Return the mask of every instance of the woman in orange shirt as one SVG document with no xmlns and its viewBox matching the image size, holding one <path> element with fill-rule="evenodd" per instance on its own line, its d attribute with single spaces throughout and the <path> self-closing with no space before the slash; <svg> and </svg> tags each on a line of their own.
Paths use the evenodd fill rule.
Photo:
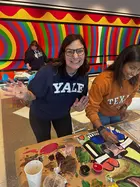
<svg viewBox="0 0 140 187">
<path fill-rule="evenodd" d="M 140 70 L 140 46 L 138 45 L 131 45 L 123 50 L 116 59 L 114 63 L 110 66 L 107 69 L 107 70 L 99 74 L 93 82 L 92 86 L 89 92 L 89 103 L 86 109 L 86 114 L 89 119 L 90 119 L 94 126 L 96 128 L 106 141 L 111 141 L 109 142 L 117 143 L 118 141 L 116 136 L 110 132 L 108 132 L 104 126 L 105 125 L 118 122 L 124 117 L 128 106 L 131 102 L 138 88 L 138 81 Z"/>
</svg>

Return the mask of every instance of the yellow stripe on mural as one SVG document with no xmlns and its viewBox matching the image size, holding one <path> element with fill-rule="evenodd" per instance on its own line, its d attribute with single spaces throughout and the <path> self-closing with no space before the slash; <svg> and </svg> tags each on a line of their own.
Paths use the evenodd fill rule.
<svg viewBox="0 0 140 187">
<path fill-rule="evenodd" d="M 12 44 L 12 52 L 10 57 L 8 58 L 10 59 L 14 59 L 16 55 L 16 43 L 14 39 L 14 38 L 10 32 L 7 28 L 0 24 L 0 29 L 3 30 L 3 31 L 7 36 L 11 42 Z M 3 69 L 7 67 L 12 63 L 8 61 L 6 62 L 5 63 L 0 65 L 0 69 Z"/>
<path fill-rule="evenodd" d="M 109 54 L 109 45 L 111 33 L 111 29 L 113 28 L 109 27 L 107 38 L 106 49 L 107 49 L 106 54 Z M 109 58 L 109 57 L 107 55 L 106 60 L 107 62 Z"/>
<path fill-rule="evenodd" d="M 90 16 L 89 17 L 87 13 L 81 20 L 76 20 L 70 13 L 66 14 L 66 16 L 64 18 L 60 19 L 55 18 L 55 16 L 51 14 L 53 13 L 47 12 L 43 15 L 43 16 L 39 18 L 33 17 L 25 10 L 24 9 L 20 9 L 16 14 L 12 16 L 8 16 L 2 12 L 0 12 L 0 18 L 5 18 L 9 19 L 10 18 L 14 19 L 29 20 L 48 21 L 57 22 L 77 23 L 82 24 L 104 25 L 117 26 L 131 26 L 140 27 L 140 24 L 136 24 L 132 19 L 127 23 L 126 24 L 122 23 L 122 21 L 118 18 L 112 23 L 111 23 L 107 20 L 105 16 L 104 16 L 97 22 L 91 19 Z"/>
<path fill-rule="evenodd" d="M 80 30 L 80 33 L 82 37 L 84 37 L 83 28 L 83 26 L 81 25 L 79 26 Z"/>
<path fill-rule="evenodd" d="M 30 23 L 32 22 L 27 22 L 27 24 L 30 29 L 30 30 L 32 33 L 34 40 L 38 41 L 38 39 L 36 33 L 32 24 Z"/>
<path fill-rule="evenodd" d="M 139 30 L 136 36 L 135 43 L 136 44 L 138 44 L 140 36 L 140 30 Z"/>
<path fill-rule="evenodd" d="M 61 24 L 61 26 L 63 37 L 64 39 L 66 36 L 66 32 L 64 24 Z"/>
<path fill-rule="evenodd" d="M 12 63 L 8 61 L 7 62 L 3 62 L 5 63 L 0 65 L 0 70 L 1 70 L 7 67 Z"/>
<path fill-rule="evenodd" d="M 121 53 L 120 52 L 120 45 L 121 39 L 123 28 L 121 28 L 119 33 L 117 45 L 117 54 Z"/>
</svg>

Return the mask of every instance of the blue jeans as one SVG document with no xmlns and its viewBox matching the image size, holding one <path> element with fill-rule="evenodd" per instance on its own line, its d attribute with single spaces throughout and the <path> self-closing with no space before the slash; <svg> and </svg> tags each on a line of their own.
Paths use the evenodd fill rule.
<svg viewBox="0 0 140 187">
<path fill-rule="evenodd" d="M 99 112 L 98 115 L 103 126 L 110 124 L 116 123 L 121 121 L 121 120 L 120 116 L 105 116 Z"/>
</svg>

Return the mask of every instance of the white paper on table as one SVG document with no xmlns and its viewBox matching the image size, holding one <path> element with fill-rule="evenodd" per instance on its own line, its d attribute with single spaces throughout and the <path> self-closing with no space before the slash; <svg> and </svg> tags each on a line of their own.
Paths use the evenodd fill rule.
<svg viewBox="0 0 140 187">
<path fill-rule="evenodd" d="M 118 126 L 129 134 L 136 140 L 140 143 L 140 135 L 139 137 L 140 131 L 140 119 L 136 120 L 130 122 L 126 122 L 119 124 L 118 125 Z"/>
<path fill-rule="evenodd" d="M 24 107 L 14 112 L 13 113 L 22 117 L 24 117 L 28 119 L 29 119 L 29 107 Z"/>
</svg>

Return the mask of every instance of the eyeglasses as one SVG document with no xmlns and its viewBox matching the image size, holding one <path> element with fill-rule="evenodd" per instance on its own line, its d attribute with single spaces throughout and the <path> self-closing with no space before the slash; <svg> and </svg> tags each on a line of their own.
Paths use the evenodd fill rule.
<svg viewBox="0 0 140 187">
<path fill-rule="evenodd" d="M 76 52 L 78 56 L 82 56 L 83 55 L 85 51 L 84 48 L 80 48 L 76 49 L 66 49 L 65 54 L 70 57 L 72 57 L 74 54 Z"/>
</svg>

